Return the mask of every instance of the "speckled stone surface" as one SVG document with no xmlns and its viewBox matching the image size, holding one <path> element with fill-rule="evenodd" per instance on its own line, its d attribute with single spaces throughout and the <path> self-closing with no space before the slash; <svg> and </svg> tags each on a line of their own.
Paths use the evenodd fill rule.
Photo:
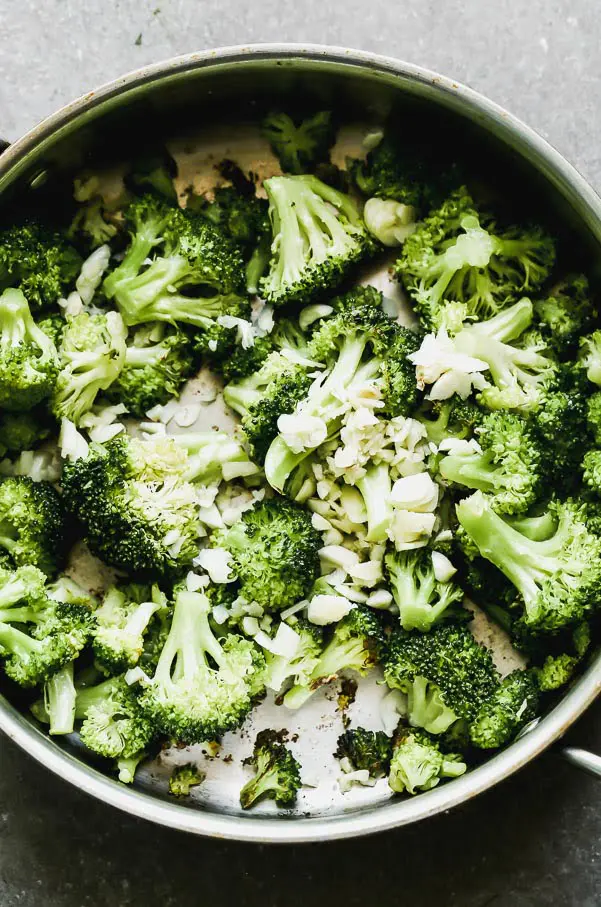
<svg viewBox="0 0 601 907">
<path fill-rule="evenodd" d="M 66 786 L 0 737 L 0 906 L 5 907 L 183 907 L 212 904 L 246 907 L 406 907 L 447 907 L 597 907 L 601 902 L 601 783 L 572 769 L 550 754 L 496 789 L 453 812 L 415 826 L 364 840 L 297 847 L 261 847 L 199 839 L 160 829 L 122 815 Z M 601 125 L 598 3 L 593 0 L 349 0 L 254 0 L 9 0 L 0 0 L 0 133 L 12 140 L 69 99 L 123 72 L 172 55 L 221 45 L 265 41 L 322 42 L 374 50 L 416 62 L 462 80 L 504 105 L 535 127 L 601 189 Z M 601 751 L 601 704 L 596 704 L 569 734 L 570 742 Z"/>
</svg>

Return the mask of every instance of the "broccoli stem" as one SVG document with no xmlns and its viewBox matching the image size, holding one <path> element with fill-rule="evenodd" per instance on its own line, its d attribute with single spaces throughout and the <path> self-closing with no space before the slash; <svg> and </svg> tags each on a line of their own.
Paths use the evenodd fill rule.
<svg viewBox="0 0 601 907">
<path fill-rule="evenodd" d="M 169 635 L 160 655 L 153 682 L 167 686 L 173 681 L 188 678 L 192 680 L 201 662 L 207 663 L 206 655 L 210 656 L 220 668 L 224 663 L 224 653 L 210 627 L 208 617 L 210 609 L 210 603 L 206 596 L 196 593 L 180 592 L 177 597 Z"/>
<path fill-rule="evenodd" d="M 357 486 L 363 497 L 367 513 L 367 541 L 374 542 L 382 542 L 387 540 L 387 531 L 391 521 L 392 513 L 391 493 L 392 485 L 388 465 L 384 463 L 368 468 L 364 477 L 357 482 Z"/>
<path fill-rule="evenodd" d="M 103 287 L 108 298 L 112 298 L 115 294 L 121 281 L 131 279 L 139 273 L 150 253 L 160 240 L 161 234 L 164 224 L 164 218 L 154 217 L 156 218 L 146 218 L 142 224 L 138 224 L 124 258 L 120 265 L 105 278 Z"/>
<path fill-rule="evenodd" d="M 31 343 L 39 348 L 44 358 L 56 358 L 57 354 L 55 346 L 50 338 L 34 321 L 26 298 L 21 290 L 9 288 L 0 297 L 0 347 L 17 347 L 26 343 Z"/>
<path fill-rule="evenodd" d="M 336 678 L 340 671 L 352 668 L 356 665 L 361 665 L 365 659 L 365 641 L 363 637 L 353 636 L 342 641 L 334 636 L 320 657 L 306 684 L 293 686 L 284 696 L 283 702 L 286 707 L 295 710 L 301 707 L 312 695 L 318 687 Z"/>
<path fill-rule="evenodd" d="M 50 724 L 49 733 L 53 735 L 62 735 L 72 733 L 74 728 L 76 701 L 76 691 L 74 683 L 74 677 L 73 662 L 70 662 L 47 680 L 44 689 L 44 701 Z"/>
<path fill-rule="evenodd" d="M 481 454 L 451 454 L 443 457 L 439 465 L 440 475 L 450 481 L 474 489 L 484 491 L 495 491 L 502 483 L 499 478 L 499 473 L 495 471 L 492 452 L 488 451 Z"/>
<path fill-rule="evenodd" d="M 0 622 L 0 648 L 4 649 L 9 653 L 15 655 L 17 659 L 27 660 L 42 650 L 43 646 L 40 640 L 34 639 L 24 632 L 4 622 Z"/>
</svg>

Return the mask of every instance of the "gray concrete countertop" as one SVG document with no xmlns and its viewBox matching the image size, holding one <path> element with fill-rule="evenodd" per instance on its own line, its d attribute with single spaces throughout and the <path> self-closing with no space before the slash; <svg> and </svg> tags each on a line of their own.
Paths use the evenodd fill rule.
<svg viewBox="0 0 601 907">
<path fill-rule="evenodd" d="M 597 907 L 601 902 L 601 785 L 549 754 L 506 783 L 452 813 L 409 828 L 363 840 L 309 846 L 270 848 L 191 838 L 134 820 L 91 800 L 50 775 L 3 738 L 0 742 L 0 904 L 4 907 L 139 907 L 184 907 L 216 903 L 246 907 L 304 907 L 308 904 L 348 907 L 444 905 L 463 907 Z M 532 124 L 579 168 L 598 190 L 601 186 L 601 129 L 598 4 L 592 0 L 391 0 L 257 0 L 253 3 L 225 0 L 0 0 L 0 134 L 12 140 L 66 101 L 126 71 L 169 56 L 219 45 L 272 41 L 320 42 L 374 50 L 424 65 L 470 84 Z M 596 704 L 569 734 L 570 742 L 601 751 L 601 704 Z"/>
</svg>

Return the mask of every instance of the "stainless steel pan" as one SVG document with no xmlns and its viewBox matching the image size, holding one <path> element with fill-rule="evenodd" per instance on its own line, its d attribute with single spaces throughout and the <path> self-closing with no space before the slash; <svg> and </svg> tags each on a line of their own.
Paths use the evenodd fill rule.
<svg viewBox="0 0 601 907">
<path fill-rule="evenodd" d="M 212 131 L 217 120 L 245 122 L 274 101 L 292 109 L 301 97 L 336 109 L 345 122 L 380 123 L 389 116 L 415 130 L 420 122 L 440 124 L 440 141 L 456 145 L 458 152 L 486 173 L 494 187 L 536 203 L 556 224 L 561 223 L 575 254 L 594 275 L 601 257 L 601 200 L 576 171 L 538 135 L 503 110 L 471 90 L 434 73 L 387 58 L 342 49 L 313 46 L 273 45 L 231 48 L 186 56 L 134 72 L 89 94 L 58 111 L 0 155 L 0 215 L 14 206 L 52 207 L 67 189 L 73 169 L 126 157 L 141 142 L 193 130 Z M 344 799 L 332 793 L 337 786 L 331 769 L 317 772 L 315 792 L 306 796 L 296 814 L 279 815 L 268 806 L 253 814 L 242 814 L 230 793 L 239 783 L 223 780 L 237 770 L 221 762 L 210 790 L 184 804 L 167 799 L 165 758 L 144 769 L 133 788 L 124 787 L 91 763 L 73 738 L 50 740 L 29 716 L 0 695 L 0 729 L 33 757 L 82 790 L 133 815 L 185 831 L 250 841 L 295 842 L 341 838 L 379 831 L 422 819 L 457 805 L 506 778 L 559 739 L 601 690 L 601 653 L 592 659 L 582 676 L 553 708 L 507 749 L 459 779 L 410 800 L 391 799 L 384 786 Z M 324 723 L 318 709 L 332 710 L 324 699 L 304 719 L 305 748 L 316 769 L 335 731 L 335 722 Z M 562 752 L 572 763 L 601 775 L 601 757 L 572 748 Z M 252 734 L 243 735 L 229 746 L 238 753 L 250 751 Z M 269 706 L 264 721 L 290 725 L 288 719 Z M 368 712 L 376 698 L 364 700 L 363 710 Z M 180 761 L 190 758 L 185 751 L 174 757 Z"/>
</svg>

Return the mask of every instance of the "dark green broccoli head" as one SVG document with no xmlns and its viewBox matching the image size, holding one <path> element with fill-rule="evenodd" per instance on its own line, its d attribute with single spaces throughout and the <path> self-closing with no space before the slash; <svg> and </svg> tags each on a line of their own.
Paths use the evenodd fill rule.
<svg viewBox="0 0 601 907">
<path fill-rule="evenodd" d="M 423 213 L 442 202 L 445 196 L 459 184 L 460 177 L 456 164 L 433 160 L 432 146 L 412 142 L 408 145 L 406 136 L 386 135 L 367 155 L 365 161 L 353 161 L 350 168 L 353 179 L 362 193 L 368 196 L 394 200 L 400 203 L 415 207 L 419 213 Z"/>
<path fill-rule="evenodd" d="M 150 324 L 139 327 L 126 347 L 124 365 L 116 380 L 110 386 L 107 393 L 108 400 L 122 403 L 133 416 L 143 418 L 148 410 L 157 405 L 163 405 L 171 398 L 178 395 L 183 384 L 195 372 L 196 364 L 190 339 L 184 331 L 161 324 Z"/>
<path fill-rule="evenodd" d="M 440 324 L 445 302 L 456 302 L 465 305 L 465 315 L 479 319 L 490 318 L 523 295 L 536 291 L 549 274 L 556 258 L 553 240 L 537 227 L 499 229 L 489 216 L 478 211 L 465 187 L 450 195 L 442 205 L 430 213 L 405 242 L 396 265 L 396 272 L 413 300 L 426 327 L 431 328 Z"/>
<path fill-rule="evenodd" d="M 57 419 L 67 418 L 77 425 L 84 414 L 90 410 L 101 390 L 105 390 L 117 379 L 124 365 L 126 350 L 126 330 L 121 317 L 117 312 L 95 313 L 82 312 L 74 316 L 68 316 L 59 351 L 60 369 L 51 403 L 52 412 Z"/>
<path fill-rule="evenodd" d="M 465 773 L 467 766 L 462 757 L 456 754 L 441 752 L 438 739 L 424 731 L 409 727 L 404 727 L 397 730 L 395 738 L 390 767 L 389 786 L 396 793 L 408 793 L 413 795 L 421 791 L 429 790 L 436 786 L 441 779 L 457 777 Z"/>
<path fill-rule="evenodd" d="M 395 630 L 390 637 L 387 654 L 384 660 L 384 673 L 387 684 L 394 689 L 399 689 L 408 695 L 408 717 L 411 724 L 436 734 L 445 732 L 457 718 L 474 719 L 480 705 L 493 694 L 498 682 L 498 676 L 489 650 L 476 641 L 464 623 L 447 622 L 435 626 L 426 634 L 416 631 Z"/>
<path fill-rule="evenodd" d="M 272 112 L 263 119 L 261 126 L 262 132 L 278 158 L 283 171 L 292 174 L 305 174 L 313 170 L 317 164 L 328 160 L 330 148 L 335 141 L 335 125 L 330 111 L 321 111 L 301 120 L 293 120 L 288 114 L 281 112 Z"/>
<path fill-rule="evenodd" d="M 274 349 L 273 339 L 270 334 L 265 336 L 256 338 L 252 346 L 245 348 L 239 345 L 235 345 L 230 354 L 225 358 L 219 354 L 211 356 L 209 350 L 209 357 L 212 367 L 221 373 L 225 382 L 239 381 L 257 372 Z"/>
<path fill-rule="evenodd" d="M 503 679 L 491 697 L 482 703 L 475 718 L 470 725 L 470 738 L 473 745 L 480 749 L 493 749 L 502 746 L 510 741 L 520 729 L 535 717 L 537 711 L 539 698 L 539 687 L 533 672 L 520 670 L 516 670 Z"/>
<path fill-rule="evenodd" d="M 160 148 L 156 150 L 150 150 L 138 156 L 132 163 L 130 171 L 125 175 L 125 185 L 134 192 L 140 195 L 147 193 L 154 195 L 168 203 L 174 205 L 178 205 L 178 198 L 173 179 L 177 177 L 177 164 L 166 148 Z"/>
<path fill-rule="evenodd" d="M 193 484 L 182 480 L 188 465 L 186 451 L 171 439 L 140 440 L 129 438 L 122 433 L 105 445 L 91 445 L 88 456 L 65 465 L 62 479 L 64 496 L 68 509 L 82 522 L 90 548 L 109 564 L 125 570 L 130 574 L 161 575 L 188 565 L 198 550 L 198 499 Z"/>
<path fill-rule="evenodd" d="M 587 430 L 587 419 L 588 413 L 586 380 L 582 373 L 568 366 L 563 366 L 557 373 L 549 391 L 544 394 L 539 407 L 534 414 L 534 428 L 544 446 L 545 452 L 543 463 L 545 472 L 556 488 L 566 494 L 574 493 L 578 483 L 578 472 L 583 450 L 589 445 Z"/>
<path fill-rule="evenodd" d="M 439 401 L 426 401 L 415 416 L 420 420 L 426 429 L 429 441 L 438 446 L 445 439 L 452 438 L 463 440 L 471 437 L 476 427 L 482 420 L 485 414 L 476 404 L 469 400 L 463 401 L 456 395 L 449 400 Z"/>
<path fill-rule="evenodd" d="M 367 770 L 371 778 L 379 778 L 388 774 L 392 749 L 392 740 L 382 731 L 369 731 L 360 727 L 345 731 L 338 739 L 337 743 L 336 758 L 347 760 L 353 770 Z"/>
<path fill-rule="evenodd" d="M 586 412 L 588 429 L 593 437 L 595 444 L 601 446 L 601 391 L 592 394 L 586 402 Z"/>
<path fill-rule="evenodd" d="M 419 349 L 422 338 L 414 332 L 404 327 L 395 324 L 390 339 L 390 347 L 382 362 L 382 375 L 384 386 L 384 398 L 386 406 L 386 415 L 391 418 L 411 415 L 418 405 L 423 395 L 417 384 L 415 374 L 415 368 L 407 357 Z"/>
<path fill-rule="evenodd" d="M 319 572 L 318 550 L 322 547 L 321 535 L 313 528 L 310 512 L 291 502 L 279 498 L 262 501 L 244 513 L 238 522 L 228 529 L 218 531 L 210 538 L 213 547 L 223 547 L 230 553 L 232 570 L 240 582 L 240 594 L 248 601 L 255 601 L 271 611 L 280 610 L 306 597 Z"/>
<path fill-rule="evenodd" d="M 15 566 L 30 565 L 36 566 L 49 576 L 56 572 L 63 560 L 65 554 L 67 535 L 65 511 L 61 498 L 49 482 L 35 482 L 28 477 L 17 476 L 0 479 L 0 549 L 6 550 Z"/>
<path fill-rule="evenodd" d="M 74 248 L 68 244 L 63 235 L 35 222 L 30 222 L 17 226 L 13 226 L 0 233 L 0 288 L 19 287 L 33 307 L 38 308 L 56 303 L 58 298 L 65 295 L 77 276 L 81 266 L 81 258 Z"/>
<path fill-rule="evenodd" d="M 176 595 L 171 626 L 150 684 L 145 687 L 140 697 L 140 703 L 149 720 L 161 732 L 189 744 L 215 739 L 240 725 L 264 689 L 265 660 L 261 652 L 251 641 L 232 634 L 218 640 L 213 633 L 209 621 L 211 603 L 205 595 L 180 590 Z"/>
<path fill-rule="evenodd" d="M 575 501 L 551 502 L 547 508 L 555 526 L 554 531 L 543 538 L 532 538 L 520 529 L 519 522 L 513 525 L 495 513 L 488 498 L 479 491 L 463 501 L 456 508 L 460 523 L 476 545 L 481 555 L 493 563 L 513 583 L 521 597 L 523 607 L 522 622 L 534 632 L 552 632 L 581 621 L 586 614 L 597 607 L 599 584 L 601 580 L 601 539 L 587 527 L 585 506 Z"/>
<path fill-rule="evenodd" d="M 247 257 L 265 236 L 270 236 L 270 229 L 267 201 L 256 196 L 254 184 L 249 182 L 240 189 L 234 186 L 221 187 L 214 190 L 212 200 L 197 196 L 190 196 L 186 210 L 203 215 L 209 221 L 224 231 L 243 248 Z"/>
<path fill-rule="evenodd" d="M 542 490 L 546 449 L 541 446 L 526 419 L 514 413 L 495 412 L 484 417 L 476 429 L 476 439 L 482 450 L 450 452 L 440 460 L 439 469 L 441 476 L 447 481 L 460 486 L 487 492 L 491 495 L 491 505 L 498 512 L 511 514 L 524 512 L 536 501 Z"/>
<path fill-rule="evenodd" d="M 251 761 L 255 773 L 252 779 L 248 781 L 240 791 L 240 801 L 242 808 L 247 809 L 260 800 L 266 798 L 273 799 L 279 807 L 289 807 L 294 804 L 298 791 L 302 785 L 299 763 L 282 741 L 283 733 L 267 729 L 260 732 L 257 736 Z"/>
<path fill-rule="evenodd" d="M 7 412 L 0 415 L 0 455 L 7 452 L 12 456 L 26 450 L 33 450 L 50 435 L 50 421 L 45 410 L 34 410 L 29 412 L 15 413 Z"/>
<path fill-rule="evenodd" d="M 247 437 L 252 455 L 259 462 L 264 462 L 269 447 L 278 434 L 278 419 L 282 414 L 294 412 L 295 408 L 306 396 L 313 382 L 306 368 L 300 366 L 288 365 L 269 382 L 257 400 L 252 403 L 242 420 L 242 426 Z"/>
<path fill-rule="evenodd" d="M 587 278 L 583 274 L 569 276 L 553 287 L 548 297 L 534 303 L 534 309 L 540 328 L 548 343 L 562 359 L 572 359 L 577 351 L 580 337 L 591 330 L 599 315 L 591 299 L 590 290 Z"/>
<path fill-rule="evenodd" d="M 127 684 L 123 676 L 111 678 L 96 685 L 82 687 L 77 691 L 76 700 L 75 717 L 83 722 L 80 729 L 81 741 L 91 750 L 106 758 L 128 758 L 137 754 L 147 746 L 156 735 L 155 729 L 140 708 L 135 690 Z"/>
<path fill-rule="evenodd" d="M 306 175 L 274 177 L 264 181 L 270 204 L 269 213 L 273 232 L 272 255 L 268 274 L 260 280 L 260 294 L 274 305 L 296 302 L 306 303 L 340 283 L 354 264 L 371 253 L 373 244 L 354 202 L 346 195 L 326 185 L 315 177 Z"/>
<path fill-rule="evenodd" d="M 48 335 L 35 324 L 26 298 L 21 290 L 11 288 L 4 291 L 0 297 L 0 408 L 17 412 L 30 409 L 52 393 L 58 370 L 58 357 L 56 348 Z"/>
<path fill-rule="evenodd" d="M 180 798 L 189 796 L 192 788 L 201 784 L 205 778 L 205 773 L 200 770 L 196 764 L 192 763 L 185 764 L 176 766 L 173 770 L 169 779 L 169 793 L 176 797 Z"/>
</svg>

